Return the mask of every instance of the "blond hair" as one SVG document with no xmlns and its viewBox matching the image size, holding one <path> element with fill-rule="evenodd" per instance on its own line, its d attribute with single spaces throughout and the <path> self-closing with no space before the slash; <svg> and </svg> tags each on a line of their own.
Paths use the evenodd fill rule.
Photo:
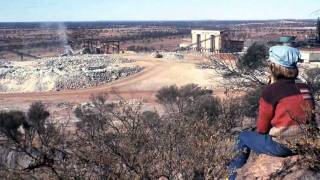
<svg viewBox="0 0 320 180">
<path fill-rule="evenodd" d="M 296 79 L 299 73 L 299 71 L 297 67 L 292 68 L 288 68 L 274 63 L 273 62 L 269 62 L 268 66 L 271 74 L 275 80 L 284 79 Z"/>
</svg>

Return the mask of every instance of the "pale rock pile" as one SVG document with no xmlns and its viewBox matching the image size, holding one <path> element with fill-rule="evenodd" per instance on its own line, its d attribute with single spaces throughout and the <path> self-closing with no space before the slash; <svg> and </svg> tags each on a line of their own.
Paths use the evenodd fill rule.
<svg viewBox="0 0 320 180">
<path fill-rule="evenodd" d="M 180 60 L 184 59 L 184 55 L 180 53 L 170 52 L 165 52 L 167 53 L 163 53 L 164 58 L 167 59 Z"/>
<path fill-rule="evenodd" d="M 140 72 L 143 68 L 131 65 L 132 61 L 128 59 L 119 58 L 103 55 L 83 55 L 79 56 L 45 58 L 39 60 L 32 65 L 18 66 L 7 64 L 0 64 L 0 90 L 3 92 L 7 91 L 14 92 L 27 92 L 50 91 L 56 91 L 68 89 L 76 89 L 92 87 L 113 81 Z"/>
<path fill-rule="evenodd" d="M 2 76 L 6 74 L 12 66 L 10 62 L 9 61 L 1 60 L 0 58 L 0 76 Z"/>
<path fill-rule="evenodd" d="M 157 56 L 162 55 L 162 58 L 172 60 L 182 60 L 184 59 L 184 55 L 180 53 L 172 52 L 158 52 L 150 54 L 153 56 L 151 57 L 157 58 Z"/>
</svg>

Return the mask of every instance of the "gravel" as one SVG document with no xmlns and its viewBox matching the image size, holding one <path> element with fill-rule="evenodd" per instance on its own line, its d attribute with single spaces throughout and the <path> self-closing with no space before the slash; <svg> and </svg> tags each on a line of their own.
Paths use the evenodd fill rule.
<svg viewBox="0 0 320 180">
<path fill-rule="evenodd" d="M 37 61 L 37 65 L 18 66 L 6 65 L 0 63 L 0 87 L 1 85 L 0 91 L 6 90 L 9 91 L 57 91 L 71 89 L 78 89 L 92 87 L 100 85 L 129 76 L 139 72 L 144 68 L 137 66 L 132 66 L 133 61 L 125 58 L 116 58 L 105 55 L 80 55 L 78 56 L 44 58 Z"/>
</svg>

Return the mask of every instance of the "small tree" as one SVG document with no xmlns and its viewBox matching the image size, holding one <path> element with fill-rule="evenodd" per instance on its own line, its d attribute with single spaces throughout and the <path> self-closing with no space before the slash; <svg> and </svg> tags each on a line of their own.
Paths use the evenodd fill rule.
<svg viewBox="0 0 320 180">
<path fill-rule="evenodd" d="M 167 109 L 167 110 L 175 112 L 179 112 L 184 113 L 185 117 L 189 117 L 192 119 L 199 118 L 197 119 L 202 119 L 205 117 L 212 121 L 220 115 L 221 105 L 220 100 L 212 96 L 213 91 L 208 89 L 202 88 L 197 85 L 193 84 L 189 84 L 179 88 L 176 86 L 172 86 L 161 88 L 156 95 L 158 99 L 159 103 L 163 104 Z"/>
<path fill-rule="evenodd" d="M 266 64 L 267 52 L 267 47 L 260 44 L 254 43 L 242 57 L 239 57 L 237 61 L 226 61 L 219 59 L 214 56 L 210 57 L 210 69 L 214 69 L 217 73 L 222 75 L 224 79 L 223 84 L 227 92 L 236 90 L 249 91 L 259 88 L 267 84 L 268 82 L 267 76 L 269 76 L 269 71 L 268 73 Z"/>
<path fill-rule="evenodd" d="M 250 72 L 257 70 L 266 66 L 266 59 L 268 54 L 266 46 L 262 44 L 254 43 L 248 49 L 244 56 L 240 58 L 237 64 L 237 67 L 245 72 L 245 71 Z"/>
<path fill-rule="evenodd" d="M 305 78 L 314 95 L 316 99 L 316 100 L 320 101 L 320 68 L 312 68 L 310 69 L 305 72 L 305 76 L 306 76 Z"/>
<path fill-rule="evenodd" d="M 22 164 L 13 164 L 0 163 L 4 167 L 2 173 L 7 174 L 19 174 L 26 178 L 36 177 L 40 178 L 46 177 L 63 179 L 64 175 L 68 170 L 65 166 L 65 159 L 67 158 L 68 154 L 66 150 L 67 135 L 63 133 L 64 126 L 58 126 L 53 122 L 48 120 L 49 113 L 41 102 L 36 102 L 31 105 L 27 114 L 20 111 L 12 111 L 6 112 L 4 111 L 0 113 L 0 135 L 5 139 L 6 143 L 0 145 L 2 149 L 12 154 L 9 158 L 13 161 L 22 162 Z"/>
</svg>

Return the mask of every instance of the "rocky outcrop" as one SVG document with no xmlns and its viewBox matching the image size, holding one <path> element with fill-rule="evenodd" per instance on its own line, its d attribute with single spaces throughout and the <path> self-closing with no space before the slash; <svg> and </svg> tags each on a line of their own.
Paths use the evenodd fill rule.
<svg viewBox="0 0 320 180">
<path fill-rule="evenodd" d="M 237 179 L 241 180 L 252 179 L 266 180 L 270 179 L 293 180 L 316 180 L 320 179 L 320 173 L 314 172 L 310 170 L 300 163 L 300 159 L 299 156 L 295 156 L 284 158 L 268 156 L 269 155 L 251 155 L 248 161 L 244 167 L 238 171 Z"/>
</svg>

